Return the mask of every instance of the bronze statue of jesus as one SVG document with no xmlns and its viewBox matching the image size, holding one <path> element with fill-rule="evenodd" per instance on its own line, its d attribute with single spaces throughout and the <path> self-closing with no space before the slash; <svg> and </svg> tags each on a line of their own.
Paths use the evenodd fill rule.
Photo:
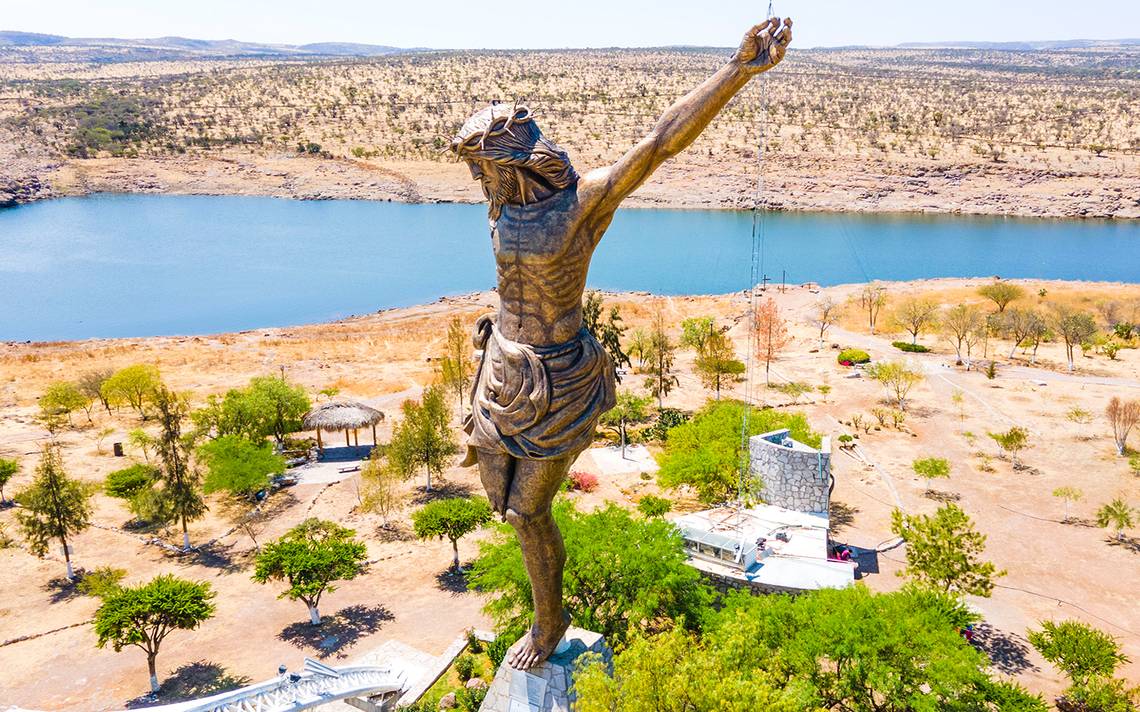
<svg viewBox="0 0 1140 712">
<path fill-rule="evenodd" d="M 465 424 L 469 438 L 466 465 L 478 463 L 481 480 L 492 505 L 516 530 L 533 593 L 534 619 L 531 629 L 512 649 L 506 661 L 515 669 L 528 669 L 550 656 L 570 623 L 561 601 L 565 548 L 551 513 L 551 502 L 574 460 L 592 441 L 599 416 L 615 403 L 615 373 L 610 357 L 582 325 L 582 299 L 591 257 L 620 204 L 665 161 L 690 145 L 733 96 L 754 76 L 779 64 L 792 37 L 792 21 L 773 18 L 750 29 L 732 58 L 706 81 L 671 106 L 648 135 L 611 166 L 578 176 L 564 150 L 544 137 L 525 107 L 497 103 L 468 118 L 449 148 L 466 163 L 490 202 L 489 219 L 498 277 L 499 312 L 477 321 L 475 343 L 484 351 L 472 393 L 472 415 Z"/>
</svg>

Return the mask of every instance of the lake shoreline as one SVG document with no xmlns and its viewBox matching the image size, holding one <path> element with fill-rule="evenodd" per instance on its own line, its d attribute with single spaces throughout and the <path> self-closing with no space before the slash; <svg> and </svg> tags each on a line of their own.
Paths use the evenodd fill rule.
<svg viewBox="0 0 1140 712">
<path fill-rule="evenodd" d="M 792 159 L 766 165 L 761 203 L 770 210 L 787 212 L 885 213 L 1014 216 L 1019 217 L 1140 219 L 1140 176 L 1106 172 L 1043 169 L 1038 164 L 994 163 L 903 163 L 874 159 L 827 162 Z M 349 159 L 321 158 L 285 153 L 265 154 L 234 151 L 206 156 L 162 158 L 106 158 L 61 160 L 9 183 L 17 204 L 58 197 L 108 193 L 278 197 L 301 200 L 365 200 L 413 203 L 482 203 L 485 199 L 464 166 L 450 162 L 400 161 L 377 163 Z M 707 167 L 668 163 L 625 203 L 626 207 L 684 209 L 751 209 L 755 193 L 754 176 L 738 175 Z"/>
<path fill-rule="evenodd" d="M 369 312 L 320 321 L 282 325 L 255 326 L 238 330 L 191 333 L 47 340 L 0 340 L 0 350 L 15 351 L 86 347 L 122 349 L 135 346 L 235 339 L 241 337 L 276 338 L 290 338 L 293 332 L 334 329 L 380 321 L 423 318 L 445 313 L 466 311 L 478 306 L 489 311 L 497 309 L 497 290 L 491 289 L 440 296 L 434 300 L 414 305 L 385 307 Z M 719 293 L 663 294 L 639 290 L 622 290 L 586 289 L 600 293 L 605 300 L 638 303 L 651 303 L 663 300 L 730 300 L 739 298 L 743 309 L 747 306 L 747 289 Z M 912 294 L 935 290 L 979 287 L 994 280 L 998 276 L 976 276 L 972 277 L 940 277 L 900 281 L 878 280 L 874 282 L 894 294 Z M 1002 281 L 1021 286 L 1034 295 L 1041 290 L 1097 290 L 1134 288 L 1140 284 L 1120 281 L 1024 279 L 1011 278 Z M 819 291 L 849 292 L 862 283 L 843 283 L 825 286 Z M 786 291 L 818 289 L 813 281 L 786 285 Z M 779 284 L 767 288 L 769 295 L 779 294 Z"/>
</svg>

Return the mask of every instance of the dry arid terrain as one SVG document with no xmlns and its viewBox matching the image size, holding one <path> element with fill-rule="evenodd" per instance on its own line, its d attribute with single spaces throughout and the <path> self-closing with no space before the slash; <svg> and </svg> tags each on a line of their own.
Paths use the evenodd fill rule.
<svg viewBox="0 0 1140 712">
<path fill-rule="evenodd" d="M 465 117 L 492 99 L 523 100 L 535 111 L 546 133 L 566 147 L 580 170 L 611 163 L 650 129 L 665 107 L 713 72 L 729 54 L 723 49 L 417 52 L 362 59 L 91 61 L 58 48 L 0 48 L 0 204 L 99 191 L 269 195 L 304 198 L 360 198 L 411 201 L 474 201 L 482 198 L 466 171 L 439 153 Z M 756 146 L 764 137 L 762 203 L 786 210 L 914 211 L 1043 216 L 1140 218 L 1140 46 L 1124 45 L 1042 51 L 959 49 L 793 49 L 782 65 L 743 92 L 688 151 L 664 166 L 628 203 L 641 206 L 740 208 L 755 202 Z"/>
<path fill-rule="evenodd" d="M 969 599 L 986 619 L 978 639 L 998 671 L 1048 695 L 1065 686 L 1058 672 L 1026 644 L 1025 632 L 1043 620 L 1080 619 L 1117 637 L 1131 661 L 1120 674 L 1140 683 L 1140 626 L 1135 615 L 1140 584 L 1140 539 L 1134 529 L 1120 542 L 1090 522 L 1097 507 L 1118 496 L 1140 504 L 1140 479 L 1116 453 L 1103 411 L 1110 396 L 1140 396 L 1140 350 L 1122 348 L 1113 360 L 1093 349 L 1078 355 L 1076 373 L 1068 374 L 1062 344 L 1046 343 L 1031 367 L 1025 354 L 997 338 L 986 347 L 997 363 L 995 379 L 957 365 L 947 341 L 930 333 L 919 336 L 933 353 L 904 355 L 892 347 L 887 317 L 873 337 L 853 304 L 820 345 L 811 317 L 818 294 L 805 286 L 767 292 L 788 320 L 793 342 L 772 365 L 772 383 L 801 382 L 817 389 L 797 399 L 755 380 L 751 389 L 765 406 L 804 410 L 815 429 L 833 436 L 857 434 L 858 449 L 834 452 L 833 536 L 869 550 L 890 539 L 890 512 L 932 512 L 941 500 L 956 499 L 988 538 L 985 556 L 1006 571 L 990 599 Z M 450 560 L 449 543 L 414 541 L 409 530 L 409 514 L 426 496 L 417 480 L 406 483 L 404 506 L 389 529 L 375 515 L 358 513 L 355 476 L 334 483 L 298 485 L 270 496 L 264 542 L 311 515 L 345 522 L 366 540 L 371 564 L 366 575 L 345 584 L 321 602 L 329 620 L 319 637 L 310 633 L 304 607 L 250 581 L 253 542 L 240 531 L 226 534 L 236 513 L 215 495 L 207 518 L 190 525 L 195 543 L 221 538 L 194 554 L 171 554 L 122 528 L 131 517 L 120 501 L 97 494 L 93 527 L 72 541 L 78 566 L 123 566 L 132 584 L 164 572 L 209 581 L 218 592 L 217 615 L 193 633 L 176 632 L 159 655 L 159 675 L 191 690 L 271 677 L 280 662 L 295 668 L 304 654 L 343 664 L 393 638 L 436 655 L 469 626 L 488 627 L 480 597 L 442 574 Z M 36 421 L 36 399 L 48 383 L 92 370 L 147 362 L 158 366 L 165 381 L 200 405 L 209 396 L 279 369 L 311 393 L 333 386 L 388 413 L 380 438 L 388 437 L 402 399 L 417 396 L 434 377 L 433 358 L 442 354 L 448 320 L 457 315 L 467 324 L 496 304 L 488 292 L 331 323 L 209 336 L 0 345 L 0 456 L 21 458 L 25 468 L 8 486 L 9 495 L 27 484 L 46 433 Z M 0 700 L 29 709 L 117 709 L 146 690 L 145 662 L 139 651 L 98 650 L 89 624 L 97 602 L 60 585 L 64 566 L 57 556 L 38 560 L 20 546 L 11 508 L 0 519 L 16 542 L 0 554 L 0 641 L 72 626 L 0 648 Z M 641 294 L 606 294 L 631 328 L 646 327 L 659 311 L 677 338 L 683 318 L 709 315 L 730 329 L 739 354 L 747 353 L 749 300 L 738 295 L 664 298 Z M 68 472 L 94 484 L 125 463 L 109 451 L 130 429 L 155 427 L 124 412 L 83 417 L 59 436 Z M 836 363 L 837 346 L 865 348 L 876 360 L 905 357 L 926 376 L 911 395 L 904 422 L 879 426 L 873 415 L 887 396 L 880 385 Z M 1123 306 L 1140 303 L 1140 286 L 1026 281 L 1025 305 L 1046 301 L 1088 308 L 1109 298 Z M 636 471 L 606 473 L 587 450 L 576 468 L 601 474 L 597 492 L 571 495 L 586 509 L 610 499 L 628 506 L 659 487 Z M 982 280 L 936 280 L 886 286 L 890 306 L 918 294 L 948 306 L 965 301 L 993 308 L 975 293 Z M 681 384 L 664 402 L 691 411 L 711 397 L 694 374 L 692 351 L 680 351 L 676 367 Z M 877 571 L 863 570 L 863 581 L 874 590 L 897 589 L 904 549 L 880 552 Z M 1030 431 L 1022 470 L 1003 457 L 987 434 L 1013 425 Z M 945 456 L 952 465 L 951 479 L 936 481 L 932 496 L 910 470 L 912 459 Z M 479 491 L 474 471 L 451 468 L 444 474 L 444 493 Z M 1063 485 L 1084 491 L 1067 524 L 1053 490 Z M 836 286 L 822 292 L 844 303 L 860 286 Z M 697 507 L 690 494 L 671 491 L 680 512 Z M 461 555 L 470 560 L 483 533 L 461 541 Z M 621 388 L 642 391 L 644 376 L 630 373 Z M 855 416 L 868 423 L 866 431 L 849 426 Z M 744 396 L 745 384 L 737 384 L 731 395 Z"/>
</svg>

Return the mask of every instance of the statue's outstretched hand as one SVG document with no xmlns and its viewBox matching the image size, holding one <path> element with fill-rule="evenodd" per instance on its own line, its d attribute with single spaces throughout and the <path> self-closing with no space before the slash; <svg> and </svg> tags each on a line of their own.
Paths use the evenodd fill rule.
<svg viewBox="0 0 1140 712">
<path fill-rule="evenodd" d="M 781 61 L 792 38 L 792 18 L 784 19 L 782 28 L 780 18 L 774 17 L 755 26 L 746 33 L 738 50 L 732 59 L 748 73 L 758 73 L 770 69 Z"/>
</svg>

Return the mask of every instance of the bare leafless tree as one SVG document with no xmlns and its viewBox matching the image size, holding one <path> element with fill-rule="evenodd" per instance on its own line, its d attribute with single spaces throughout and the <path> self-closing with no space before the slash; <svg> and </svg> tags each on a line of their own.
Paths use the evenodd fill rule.
<svg viewBox="0 0 1140 712">
<path fill-rule="evenodd" d="M 1124 401 L 1114 395 L 1106 407 L 1105 413 L 1113 430 L 1113 435 L 1118 454 L 1123 455 L 1126 450 L 1126 442 L 1131 430 L 1140 422 L 1140 400 Z"/>
</svg>

